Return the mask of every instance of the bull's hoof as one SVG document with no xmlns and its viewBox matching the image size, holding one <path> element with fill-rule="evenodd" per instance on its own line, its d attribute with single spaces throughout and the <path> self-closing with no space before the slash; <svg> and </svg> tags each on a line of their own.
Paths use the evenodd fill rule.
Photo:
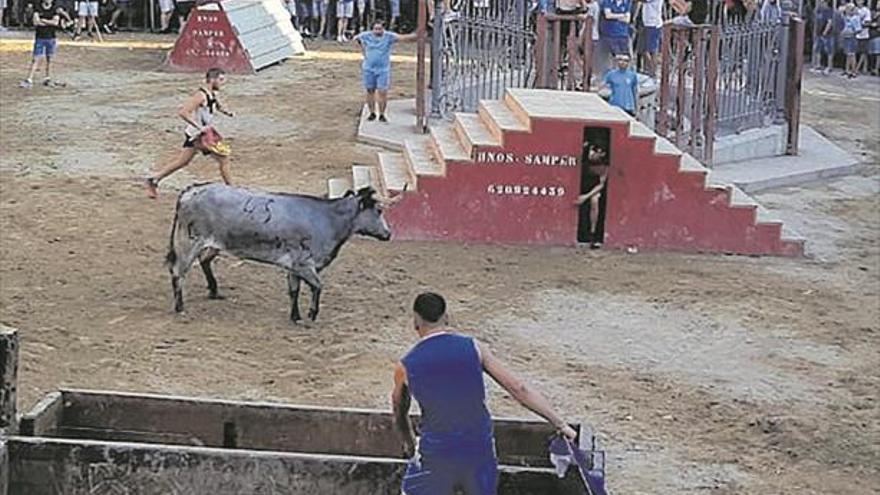
<svg viewBox="0 0 880 495">
<path fill-rule="evenodd" d="M 181 304 L 175 304 L 174 308 L 174 312 L 179 314 L 184 312 L 184 306 Z"/>
<path fill-rule="evenodd" d="M 308 315 L 308 319 L 312 322 L 316 321 L 318 313 L 315 311 L 309 311 Z"/>
<path fill-rule="evenodd" d="M 210 292 L 208 296 L 208 299 L 213 300 L 225 300 L 226 298 L 227 297 L 217 292 Z"/>
</svg>

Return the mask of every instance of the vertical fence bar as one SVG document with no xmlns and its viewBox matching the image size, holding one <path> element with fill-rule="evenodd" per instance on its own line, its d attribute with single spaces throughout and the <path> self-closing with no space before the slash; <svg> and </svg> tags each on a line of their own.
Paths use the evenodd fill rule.
<svg viewBox="0 0 880 495">
<path fill-rule="evenodd" d="M 691 125 L 690 134 L 688 142 L 688 150 L 692 155 L 697 156 L 697 142 L 701 134 L 702 114 L 703 109 L 702 100 L 703 91 L 706 79 L 704 71 L 705 48 L 704 43 L 704 39 L 705 27 L 698 27 L 693 31 L 692 42 L 692 51 L 694 59 L 693 76 L 691 103 Z"/>
<path fill-rule="evenodd" d="M 717 114 L 716 110 L 717 96 L 716 90 L 718 83 L 718 69 L 720 53 L 720 45 L 721 31 L 720 27 L 716 25 L 711 28 L 709 42 L 709 54 L 707 71 L 706 92 L 706 108 L 704 117 L 705 119 L 704 164 L 710 167 L 713 162 L 714 158 L 714 143 L 716 128 Z"/>
<path fill-rule="evenodd" d="M 541 89 L 545 88 L 547 84 L 546 63 L 548 54 L 547 51 L 547 40 L 548 22 L 544 13 L 539 13 L 537 21 L 537 38 L 535 48 L 537 82 L 536 86 Z"/>
<path fill-rule="evenodd" d="M 417 61 L 416 116 L 416 130 L 423 133 L 427 131 L 426 98 L 426 33 L 427 11 L 425 0 L 418 0 L 417 27 Z"/>
<path fill-rule="evenodd" d="M 789 81 L 786 98 L 786 115 L 788 122 L 788 131 L 786 155 L 796 155 L 799 150 L 799 131 L 802 76 L 804 58 L 803 54 L 805 34 L 804 23 L 802 19 L 793 17 L 790 24 L 791 35 L 789 39 L 794 41 L 789 46 L 788 57 Z"/>
<path fill-rule="evenodd" d="M 686 53 L 688 41 L 691 33 L 694 28 L 687 28 L 676 31 L 676 43 L 677 81 L 675 111 L 675 142 L 677 147 L 682 148 L 683 144 L 684 124 L 684 117 L 686 114 L 686 104 L 685 100 L 686 96 Z"/>
<path fill-rule="evenodd" d="M 592 36 L 593 28 L 593 20 L 592 16 L 587 15 L 584 22 L 583 38 L 583 49 L 584 53 L 583 58 L 583 71 L 582 76 L 583 86 L 582 90 L 589 93 L 591 90 L 592 68 L 593 58 L 593 49 L 594 49 Z"/>
<path fill-rule="evenodd" d="M 441 107 L 443 94 L 445 90 L 443 83 L 443 63 L 444 56 L 443 52 L 444 46 L 443 40 L 444 36 L 443 27 L 443 0 L 435 0 L 434 7 L 434 11 L 431 61 L 432 73 L 432 117 L 436 118 L 440 118 L 444 113 Z"/>
<path fill-rule="evenodd" d="M 561 52 L 560 48 L 561 40 L 561 23 L 558 18 L 554 18 L 552 23 L 553 37 L 553 42 L 552 51 L 553 55 L 551 64 L 552 70 L 553 89 L 560 89 L 559 73 L 561 57 Z"/>
<path fill-rule="evenodd" d="M 661 59 L 660 108 L 657 117 L 656 127 L 658 134 L 664 137 L 668 137 L 668 119 L 670 92 L 670 76 L 674 66 L 671 47 L 673 28 L 671 24 L 666 24 L 663 28 L 662 36 Z"/>
</svg>

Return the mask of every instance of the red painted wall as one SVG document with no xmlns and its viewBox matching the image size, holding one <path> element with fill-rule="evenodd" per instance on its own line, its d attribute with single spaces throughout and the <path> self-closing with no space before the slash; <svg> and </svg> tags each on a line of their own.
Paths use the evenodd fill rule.
<svg viewBox="0 0 880 495">
<path fill-rule="evenodd" d="M 574 205 L 580 186 L 583 131 L 586 126 L 603 127 L 601 123 L 534 119 L 531 133 L 506 132 L 502 148 L 477 148 L 473 156 L 487 151 L 509 153 L 517 158 L 514 164 L 495 164 L 475 162 L 448 162 L 446 177 L 418 177 L 418 191 L 406 192 L 401 202 L 387 213 L 395 238 L 401 240 L 437 240 L 536 244 L 573 244 L 577 242 L 578 209 Z M 754 209 L 730 207 L 727 190 L 706 190 L 703 173 L 679 172 L 679 157 L 653 154 L 653 139 L 630 137 L 626 124 L 608 124 L 611 131 L 611 165 L 607 186 L 609 190 L 605 226 L 605 239 L 607 247 L 741 253 L 802 255 L 802 244 L 781 242 L 779 225 L 755 225 Z M 522 158 L 527 155 L 575 156 L 576 166 L 524 165 Z M 539 195 L 523 194 L 523 186 L 538 188 Z M 541 188 L 552 188 L 555 194 L 540 195 Z"/>
</svg>

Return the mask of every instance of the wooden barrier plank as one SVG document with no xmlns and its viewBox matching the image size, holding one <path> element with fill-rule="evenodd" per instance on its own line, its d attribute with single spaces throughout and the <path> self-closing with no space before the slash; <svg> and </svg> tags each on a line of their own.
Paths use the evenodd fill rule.
<svg viewBox="0 0 880 495">
<path fill-rule="evenodd" d="M 52 392 L 39 401 L 29 412 L 23 415 L 20 421 L 20 434 L 30 436 L 49 436 L 54 434 L 61 422 L 61 417 L 63 409 L 62 393 L 58 392 Z"/>
<path fill-rule="evenodd" d="M 398 493 L 406 463 L 398 459 L 319 455 L 125 443 L 115 443 L 22 437 L 10 437 L 9 442 L 10 462 L 10 480 L 13 487 L 26 487 L 28 495 L 56 494 L 54 487 L 64 486 L 64 493 L 91 493 L 98 487 L 102 493 L 127 493 L 136 486 L 138 493 L 177 493 L 218 495 L 248 493 L 306 493 L 344 495 L 368 495 Z M 550 469 L 501 467 L 498 495 L 579 495 L 583 493 L 570 471 L 569 476 L 560 481 Z"/>
<path fill-rule="evenodd" d="M 249 449 L 392 457 L 401 455 L 401 445 L 393 428 L 391 412 L 365 409 L 348 409 L 188 398 L 137 394 L 64 390 L 63 394 L 65 406 L 59 432 L 63 437 L 212 446 L 223 446 L 224 423 L 235 424 L 237 447 Z M 502 464 L 534 466 L 549 466 L 547 446 L 555 430 L 544 421 L 495 419 L 494 427 L 499 459 Z"/>
</svg>

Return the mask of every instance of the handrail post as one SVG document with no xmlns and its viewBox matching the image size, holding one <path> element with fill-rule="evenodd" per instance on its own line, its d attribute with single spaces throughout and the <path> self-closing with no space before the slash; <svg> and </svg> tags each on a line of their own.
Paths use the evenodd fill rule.
<svg viewBox="0 0 880 495">
<path fill-rule="evenodd" d="M 417 132 L 425 133 L 427 129 L 426 102 L 426 31 L 427 15 L 426 0 L 418 0 L 417 23 L 417 73 L 416 82 L 417 86 L 416 91 L 416 126 Z"/>
<path fill-rule="evenodd" d="M 536 56 L 537 88 L 542 89 L 546 88 L 547 82 L 546 66 L 547 52 L 547 37 L 548 23 L 545 12 L 538 13 L 537 26 Z"/>
<path fill-rule="evenodd" d="M 658 134 L 664 137 L 668 137 L 668 129 L 669 121 L 668 117 L 670 93 L 670 74 L 674 67 L 674 63 L 671 54 L 672 25 L 666 24 L 663 28 L 662 38 L 661 61 L 660 109 L 656 125 Z"/>
<path fill-rule="evenodd" d="M 590 16 L 587 16 L 584 22 L 583 45 L 583 49 L 584 53 L 583 58 L 583 71 L 582 78 L 583 86 L 582 90 L 588 93 L 591 89 L 592 70 L 594 43 L 592 37 L 594 19 Z"/>
</svg>

